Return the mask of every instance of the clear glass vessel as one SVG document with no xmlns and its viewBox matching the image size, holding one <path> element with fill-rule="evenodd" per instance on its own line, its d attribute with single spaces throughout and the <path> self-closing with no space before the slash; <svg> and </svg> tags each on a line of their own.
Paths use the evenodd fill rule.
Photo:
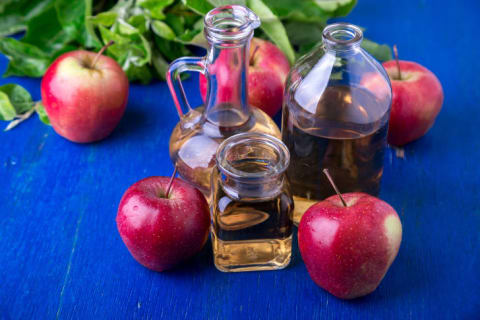
<svg viewBox="0 0 480 320">
<path fill-rule="evenodd" d="M 212 225 L 211 233 L 215 266 L 221 271 L 240 271 L 271 270 L 285 268 L 289 263 L 291 258 L 293 201 L 288 182 L 284 173 L 289 164 L 289 152 L 285 145 L 278 139 L 269 135 L 257 133 L 243 133 L 230 137 L 219 146 L 216 156 L 217 167 L 212 176 L 212 199 L 211 203 Z"/>
<path fill-rule="evenodd" d="M 335 193 L 322 172 L 323 168 L 327 168 L 341 192 L 361 191 L 374 195 L 378 195 L 383 171 L 383 162 L 392 96 L 389 78 L 382 66 L 372 57 L 360 47 L 362 40 L 362 31 L 356 26 L 344 23 L 329 24 L 324 30 L 322 43 L 300 59 L 291 70 L 286 83 L 282 119 L 282 139 L 289 149 L 291 156 L 291 164 L 287 172 L 291 184 L 295 205 L 294 221 L 298 224 L 303 213 L 314 203 Z"/>
<path fill-rule="evenodd" d="M 240 132 L 261 132 L 280 137 L 280 130 L 270 117 L 258 108 L 249 107 L 247 99 L 247 71 L 249 48 L 254 29 L 260 25 L 260 20 L 252 11 L 245 7 L 237 5 L 230 5 L 211 10 L 204 18 L 204 32 L 209 45 L 206 57 L 190 57 L 180 58 L 172 62 L 167 73 L 167 81 L 181 121 L 175 126 L 170 139 L 170 156 L 177 168 L 180 175 L 202 191 L 209 200 L 211 173 L 215 165 L 215 156 L 218 145 L 227 138 Z M 204 74 L 207 79 L 207 88 L 206 105 L 192 109 L 187 100 L 180 79 L 180 74 L 185 71 L 196 71 Z"/>
</svg>

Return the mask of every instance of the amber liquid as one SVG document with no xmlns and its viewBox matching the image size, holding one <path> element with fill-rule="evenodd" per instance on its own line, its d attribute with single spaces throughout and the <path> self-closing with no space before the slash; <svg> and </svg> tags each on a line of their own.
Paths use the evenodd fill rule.
<svg viewBox="0 0 480 320">
<path fill-rule="evenodd" d="M 218 105 L 214 110 L 210 110 L 208 119 L 204 114 L 204 107 L 196 108 L 191 115 L 187 115 L 174 129 L 170 138 L 170 156 L 180 175 L 187 181 L 191 183 L 201 191 L 210 202 L 211 175 L 215 164 L 215 156 L 217 148 L 223 140 L 235 134 L 246 132 L 256 132 L 265 133 L 280 138 L 280 132 L 277 126 L 269 116 L 258 108 L 252 107 L 250 116 L 245 120 L 245 115 L 228 106 Z"/>
<path fill-rule="evenodd" d="M 322 96 L 314 115 L 299 112 L 295 115 L 288 109 L 292 107 L 284 107 L 282 130 L 282 139 L 290 150 L 291 160 L 287 173 L 291 184 L 295 205 L 294 222 L 298 224 L 304 212 L 314 203 L 336 193 L 321 170 L 327 168 L 340 191 L 344 193 L 358 191 L 364 192 L 374 195 L 378 195 L 383 171 L 383 162 L 387 131 L 389 114 L 370 93 L 361 89 L 344 86 L 328 87 Z M 301 110 L 300 106 L 293 106 L 293 110 Z M 310 125 L 301 127 L 306 123 Z"/>
<path fill-rule="evenodd" d="M 293 199 L 286 189 L 283 189 L 273 197 L 267 198 L 261 198 L 261 189 L 258 198 L 234 198 L 225 191 L 222 185 L 217 172 L 214 173 L 215 189 L 212 205 L 212 216 L 213 222 L 211 231 L 215 266 L 221 271 L 239 271 L 272 270 L 284 268 L 289 264 L 291 258 Z M 239 167 L 254 166 L 261 167 L 269 164 L 259 162 L 255 163 L 251 159 L 238 163 Z"/>
</svg>

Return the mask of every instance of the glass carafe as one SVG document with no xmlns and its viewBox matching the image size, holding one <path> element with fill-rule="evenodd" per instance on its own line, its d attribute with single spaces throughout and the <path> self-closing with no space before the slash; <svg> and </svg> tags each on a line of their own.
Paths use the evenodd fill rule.
<svg viewBox="0 0 480 320">
<path fill-rule="evenodd" d="M 335 193 L 322 171 L 327 168 L 341 192 L 361 191 L 374 195 L 378 195 L 383 171 L 383 162 L 392 96 L 389 79 L 383 67 L 372 57 L 360 47 L 362 40 L 362 31 L 356 26 L 344 23 L 328 25 L 324 30 L 322 43 L 300 59 L 291 70 L 287 79 L 282 116 L 282 139 L 289 149 L 291 156 L 291 164 L 287 171 L 291 184 L 295 205 L 294 220 L 297 224 L 305 211 L 312 204 Z"/>
<path fill-rule="evenodd" d="M 269 116 L 259 109 L 248 105 L 247 78 L 247 70 L 250 41 L 253 35 L 254 29 L 260 25 L 260 20 L 252 11 L 245 7 L 237 5 L 230 5 L 213 9 L 204 18 L 204 33 L 209 45 L 206 57 L 190 57 L 180 58 L 172 62 L 167 73 L 167 81 L 176 107 L 181 120 L 173 130 L 170 140 L 170 156 L 180 175 L 199 189 L 209 199 L 211 174 L 215 164 L 215 156 L 218 145 L 227 138 L 235 134 L 243 132 L 259 132 L 269 134 L 280 138 L 280 130 Z M 180 79 L 180 74 L 185 71 L 196 71 L 204 74 L 207 79 L 207 93 L 205 106 L 192 109 L 187 100 Z"/>
</svg>

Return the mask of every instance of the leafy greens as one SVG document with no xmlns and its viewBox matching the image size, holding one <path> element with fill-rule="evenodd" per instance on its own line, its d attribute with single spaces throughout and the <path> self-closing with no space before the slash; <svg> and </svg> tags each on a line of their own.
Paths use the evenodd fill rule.
<svg viewBox="0 0 480 320">
<path fill-rule="evenodd" d="M 91 50 L 99 50 L 103 44 L 113 39 L 116 43 L 107 49 L 107 54 L 116 60 L 125 71 L 130 81 L 138 81 L 148 83 L 156 78 L 163 79 L 169 62 L 179 57 L 193 54 L 196 47 L 207 47 L 203 34 L 203 15 L 216 6 L 235 3 L 248 6 L 259 16 L 262 22 L 261 28 L 255 35 L 273 41 L 285 54 L 292 63 L 301 55 L 308 51 L 321 40 L 321 32 L 329 19 L 347 15 L 356 4 L 357 0 L 302 0 L 139 0 L 105 0 L 94 3 L 90 0 L 3 0 L 0 4 L 0 51 L 10 59 L 9 64 L 4 76 L 16 75 L 20 76 L 39 77 L 43 75 L 49 65 L 62 53 L 80 48 Z M 390 48 L 385 45 L 379 45 L 369 40 L 365 40 L 363 46 L 379 60 L 387 60 L 391 58 Z M 25 35 L 19 40 L 8 36 L 25 30 Z"/>
</svg>

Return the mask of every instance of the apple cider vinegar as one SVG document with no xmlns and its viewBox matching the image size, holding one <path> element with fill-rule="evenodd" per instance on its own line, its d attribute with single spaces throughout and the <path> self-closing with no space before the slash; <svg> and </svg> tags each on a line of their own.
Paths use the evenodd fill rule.
<svg viewBox="0 0 480 320">
<path fill-rule="evenodd" d="M 289 149 L 291 156 L 291 164 L 287 171 L 291 186 L 295 205 L 294 222 L 298 224 L 303 214 L 312 204 L 334 194 L 332 189 L 322 171 L 327 168 L 342 193 L 357 191 L 378 195 L 383 171 L 383 161 L 386 142 L 392 97 L 391 85 L 387 74 L 381 65 L 360 47 L 363 37 L 362 31 L 357 26 L 345 23 L 337 23 L 326 26 L 322 35 L 322 43 L 297 61 L 296 65 L 291 69 L 287 78 L 284 99 L 282 119 L 282 139 Z"/>
<path fill-rule="evenodd" d="M 186 57 L 177 59 L 171 64 L 167 73 L 167 81 L 175 104 L 181 120 L 175 127 L 171 135 L 169 146 L 171 160 L 177 168 L 180 176 L 195 186 L 210 200 L 211 175 L 215 165 L 215 154 L 220 143 L 229 137 L 242 132 L 259 132 L 281 137 L 280 130 L 272 119 L 265 113 L 258 108 L 252 108 L 248 103 L 248 58 L 250 43 L 254 31 L 260 24 L 259 18 L 250 10 L 244 6 L 232 5 L 212 9 L 204 18 L 204 32 L 208 44 L 207 55 L 203 57 Z M 191 108 L 186 97 L 180 78 L 180 73 L 188 70 L 202 72 L 208 79 L 207 93 L 205 105 L 197 108 Z"/>
<path fill-rule="evenodd" d="M 389 113 L 379 105 L 371 105 L 376 101 L 367 90 L 344 86 L 328 87 L 317 109 L 318 113 L 315 120 L 324 123 L 321 129 L 309 128 L 301 128 L 293 115 L 289 113 L 289 108 L 284 108 L 282 132 L 284 142 L 290 150 L 291 162 L 287 172 L 292 189 L 295 205 L 294 222 L 299 223 L 301 217 L 306 210 L 316 202 L 335 194 L 327 179 L 322 172 L 324 168 L 328 169 L 342 193 L 358 191 L 364 192 L 374 195 L 378 195 L 380 188 L 380 183 L 383 172 L 383 162 L 387 131 Z M 370 104 L 367 108 L 377 110 L 379 114 L 366 114 L 364 110 L 366 103 Z M 329 125 L 329 118 L 335 118 L 335 124 Z"/>
<path fill-rule="evenodd" d="M 211 231 L 215 266 L 221 271 L 238 271 L 271 270 L 285 268 L 289 263 L 291 258 L 293 201 L 284 172 L 288 164 L 288 150 L 281 141 L 265 134 L 243 133 L 230 138 L 220 145 L 217 155 L 217 168 L 212 175 L 212 199 L 211 203 L 212 223 Z"/>
</svg>

